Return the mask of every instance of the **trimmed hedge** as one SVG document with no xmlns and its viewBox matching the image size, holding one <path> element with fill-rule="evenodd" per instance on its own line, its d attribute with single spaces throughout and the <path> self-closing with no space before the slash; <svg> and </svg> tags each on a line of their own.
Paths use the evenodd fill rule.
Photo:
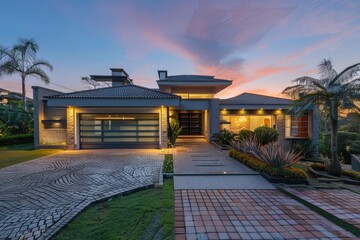
<svg viewBox="0 0 360 240">
<path fill-rule="evenodd" d="M 32 133 L 30 134 L 24 134 L 12 135 L 0 138 L 0 146 L 5 146 L 21 144 L 29 143 L 33 143 L 34 141 L 34 134 Z"/>
<path fill-rule="evenodd" d="M 243 140 L 247 140 L 254 137 L 254 135 L 255 135 L 253 131 L 247 129 L 243 129 L 242 131 L 241 129 L 238 135 L 238 140 L 242 141 Z"/>
<path fill-rule="evenodd" d="M 256 171 L 266 173 L 274 177 L 278 177 L 288 179 L 307 179 L 307 174 L 302 170 L 297 168 L 291 167 L 287 167 L 282 169 L 270 166 L 262 161 L 251 156 L 245 153 L 234 150 L 230 150 L 229 152 L 229 156 L 239 161 L 250 168 Z"/>
<path fill-rule="evenodd" d="M 311 167 L 315 170 L 324 171 L 326 171 L 326 166 L 324 164 L 320 163 L 313 163 L 309 166 Z"/>
<path fill-rule="evenodd" d="M 343 175 L 347 176 L 356 180 L 360 181 L 360 172 L 355 171 L 351 170 L 344 170 L 343 173 Z"/>
<path fill-rule="evenodd" d="M 360 172 L 355 171 L 351 170 L 343 170 L 343 175 L 347 176 L 355 180 L 356 180 L 360 181 Z M 324 171 L 326 171 L 326 166 L 324 164 L 320 163 L 314 163 L 309 166 L 311 167 L 315 170 Z"/>
<path fill-rule="evenodd" d="M 264 145 L 265 145 L 272 142 L 276 142 L 278 140 L 279 134 L 276 129 L 264 126 L 260 126 L 255 129 L 254 132 L 255 137 L 259 143 L 259 144 Z"/>
</svg>

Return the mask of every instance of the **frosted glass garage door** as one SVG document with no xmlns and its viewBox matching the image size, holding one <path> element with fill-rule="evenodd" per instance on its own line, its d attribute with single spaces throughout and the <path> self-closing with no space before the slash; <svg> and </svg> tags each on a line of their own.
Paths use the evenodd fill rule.
<svg viewBox="0 0 360 240">
<path fill-rule="evenodd" d="M 159 148 L 159 118 L 158 114 L 80 114 L 80 124 L 79 128 L 80 136 L 80 147 L 84 149 L 97 148 Z"/>
</svg>

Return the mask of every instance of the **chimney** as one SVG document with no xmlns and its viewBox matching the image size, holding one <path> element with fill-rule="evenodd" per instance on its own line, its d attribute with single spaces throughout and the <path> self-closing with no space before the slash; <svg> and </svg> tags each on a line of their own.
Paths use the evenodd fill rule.
<svg viewBox="0 0 360 240">
<path fill-rule="evenodd" d="M 112 79 L 112 87 L 115 87 L 125 85 L 132 84 L 132 80 L 129 77 L 128 73 L 122 68 L 110 68 L 110 69 L 112 73 L 113 78 Z"/>
<path fill-rule="evenodd" d="M 158 70 L 159 81 L 160 80 L 166 80 L 168 77 L 167 70 Z"/>
<path fill-rule="evenodd" d="M 112 72 L 112 76 L 120 76 L 129 77 L 129 76 L 123 68 L 110 68 L 110 69 Z"/>
</svg>

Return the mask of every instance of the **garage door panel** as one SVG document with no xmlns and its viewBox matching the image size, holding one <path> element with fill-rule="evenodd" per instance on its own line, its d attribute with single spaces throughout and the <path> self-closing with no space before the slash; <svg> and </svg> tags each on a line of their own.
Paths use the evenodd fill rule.
<svg viewBox="0 0 360 240">
<path fill-rule="evenodd" d="M 158 114 L 80 114 L 80 142 L 81 148 L 136 148 L 134 147 L 143 148 L 157 148 L 159 145 L 159 118 Z"/>
</svg>

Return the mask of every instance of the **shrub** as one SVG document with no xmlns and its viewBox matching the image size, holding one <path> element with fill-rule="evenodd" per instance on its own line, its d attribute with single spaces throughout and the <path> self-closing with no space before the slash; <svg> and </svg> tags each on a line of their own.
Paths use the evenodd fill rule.
<svg viewBox="0 0 360 240">
<path fill-rule="evenodd" d="M 168 145 L 172 147 L 173 147 L 176 141 L 179 134 L 181 133 L 182 129 L 182 128 L 179 122 L 177 121 L 173 121 L 169 123 L 168 128 Z"/>
<path fill-rule="evenodd" d="M 30 134 L 24 134 L 14 135 L 3 137 L 0 138 L 0 146 L 16 145 L 18 144 L 33 143 L 34 141 L 34 134 L 32 133 Z"/>
<path fill-rule="evenodd" d="M 338 151 L 340 158 L 344 160 L 346 164 L 347 163 L 351 163 L 351 159 L 350 154 L 360 154 L 360 134 L 351 132 L 338 131 Z M 327 148 L 330 149 L 331 147 L 331 133 L 325 133 L 323 136 L 324 143 Z M 347 146 L 349 146 L 349 150 L 348 151 Z"/>
<path fill-rule="evenodd" d="M 233 141 L 236 134 L 227 129 L 224 129 L 219 132 L 220 133 L 216 133 L 212 136 L 217 140 L 220 141 L 222 144 L 229 145 L 231 141 Z"/>
<path fill-rule="evenodd" d="M 276 142 L 278 139 L 279 135 L 276 129 L 264 126 L 260 126 L 262 127 L 257 127 L 254 131 L 255 138 L 256 138 L 260 145 L 265 145 L 272 142 Z"/>
<path fill-rule="evenodd" d="M 248 139 L 244 139 L 240 141 L 233 141 L 231 142 L 231 146 L 235 149 L 239 151 L 245 152 L 251 154 L 252 156 L 254 152 L 255 153 L 259 151 L 259 147 L 260 147 L 255 137 L 249 137 Z"/>
<path fill-rule="evenodd" d="M 25 134 L 32 133 L 33 131 L 33 115 L 32 113 L 27 111 L 21 107 L 17 107 L 11 108 L 8 106 L 4 106 L 0 103 L 0 135 L 4 136 L 20 134 Z"/>
<path fill-rule="evenodd" d="M 256 171 L 263 172 L 264 172 L 272 176 L 277 177 L 291 179 L 306 179 L 307 175 L 303 170 L 291 167 L 287 167 L 283 168 L 283 169 L 270 166 L 260 160 L 253 157 L 246 153 L 241 152 L 234 150 L 230 150 L 229 152 L 229 156 L 239 161 L 250 168 Z"/>
<path fill-rule="evenodd" d="M 254 132 L 250 130 L 244 129 L 240 131 L 238 135 L 238 140 L 240 141 L 247 140 L 254 137 Z"/>
<path fill-rule="evenodd" d="M 271 166 L 279 168 L 289 167 L 303 158 L 303 157 L 302 153 L 296 153 L 292 150 L 285 150 L 284 148 L 274 144 L 275 143 L 269 143 L 269 144 L 259 147 L 257 152 L 252 152 L 251 154 L 262 161 Z"/>
<path fill-rule="evenodd" d="M 347 176 L 353 179 L 360 181 L 360 172 L 355 171 L 351 170 L 343 170 L 343 175 Z M 311 167 L 315 170 L 324 171 L 326 171 L 326 165 L 321 163 L 314 163 L 309 166 Z"/>
<path fill-rule="evenodd" d="M 331 155 L 331 151 L 330 147 L 326 145 L 323 139 L 319 139 L 318 143 L 319 153 L 320 155 L 324 155 L 330 157 Z"/>
<path fill-rule="evenodd" d="M 166 154 L 165 157 L 163 164 L 163 168 L 162 172 L 165 173 L 173 173 L 173 155 L 171 154 Z"/>
<path fill-rule="evenodd" d="M 309 166 L 315 170 L 324 171 L 326 171 L 326 165 L 321 163 L 313 163 Z"/>
<path fill-rule="evenodd" d="M 360 172 L 355 171 L 351 170 L 344 170 L 343 173 L 343 175 L 347 176 L 356 180 L 360 181 Z"/>
<path fill-rule="evenodd" d="M 291 139 L 289 141 L 291 149 L 295 151 L 296 152 L 300 152 L 307 158 L 311 158 L 313 157 L 314 145 L 313 145 L 311 140 L 309 139 Z"/>
</svg>

